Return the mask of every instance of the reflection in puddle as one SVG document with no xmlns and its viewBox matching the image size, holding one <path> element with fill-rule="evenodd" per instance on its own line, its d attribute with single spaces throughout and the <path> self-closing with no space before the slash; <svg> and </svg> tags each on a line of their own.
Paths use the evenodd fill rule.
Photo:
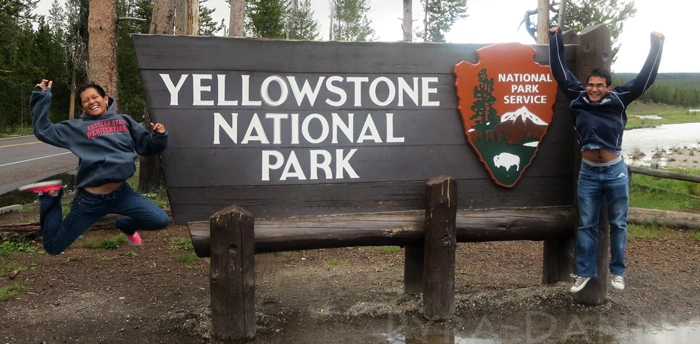
<svg viewBox="0 0 700 344">
<path fill-rule="evenodd" d="M 684 326 L 667 326 L 660 330 L 652 331 L 637 332 L 633 333 L 627 341 L 622 341 L 621 343 L 649 344 L 676 343 L 680 344 L 691 343 L 700 343 L 700 321 L 696 321 Z"/>
<path fill-rule="evenodd" d="M 408 337 L 401 335 L 395 334 L 392 336 L 387 336 L 386 344 L 459 344 L 500 344 L 502 342 L 491 339 L 471 338 L 462 338 L 458 336 L 426 336 L 415 338 L 417 337 Z"/>
<path fill-rule="evenodd" d="M 25 204 L 32 203 L 38 200 L 37 196 L 35 194 L 28 192 L 22 192 L 15 190 L 2 195 L 0 195 L 0 207 L 18 204 Z M 60 179 L 62 181 L 64 188 L 64 192 L 69 192 L 74 191 L 76 174 L 64 173 L 62 174 L 55 175 L 48 178 L 37 181 L 36 182 Z"/>
<path fill-rule="evenodd" d="M 588 343 L 609 344 L 661 344 L 670 343 L 679 344 L 700 343 L 700 321 L 695 321 L 683 326 L 667 326 L 657 330 L 638 330 L 615 336 L 598 333 L 582 333 L 560 336 L 549 332 L 540 336 L 534 333 L 528 333 L 526 342 L 539 343 L 578 344 Z M 505 338 L 491 339 L 462 337 L 451 334 L 449 330 L 443 335 L 407 335 L 397 332 L 392 332 L 383 334 L 388 344 L 492 344 L 521 343 L 526 338 L 513 336 L 517 338 Z"/>
</svg>

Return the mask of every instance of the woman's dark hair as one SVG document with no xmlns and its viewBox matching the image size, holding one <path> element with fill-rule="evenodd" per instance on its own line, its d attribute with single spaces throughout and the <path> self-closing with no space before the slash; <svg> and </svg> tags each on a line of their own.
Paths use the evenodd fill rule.
<svg viewBox="0 0 700 344">
<path fill-rule="evenodd" d="M 592 70 L 589 75 L 587 79 L 588 80 L 592 77 L 600 77 L 605 79 L 606 81 L 606 87 L 611 85 L 612 83 L 612 78 L 611 73 L 606 70 L 601 68 L 597 68 L 593 70 Z"/>
<path fill-rule="evenodd" d="M 80 104 L 80 97 L 82 93 L 86 90 L 90 88 L 94 88 L 100 96 L 105 97 L 106 93 L 104 89 L 99 85 L 93 82 L 89 82 L 89 83 L 84 84 L 77 89 L 78 101 Z"/>
</svg>

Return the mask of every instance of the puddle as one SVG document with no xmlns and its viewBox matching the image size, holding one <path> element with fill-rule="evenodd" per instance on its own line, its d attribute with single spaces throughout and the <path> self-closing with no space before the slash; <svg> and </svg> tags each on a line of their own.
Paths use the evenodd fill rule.
<svg viewBox="0 0 700 344">
<path fill-rule="evenodd" d="M 528 332 L 523 337 L 513 333 L 500 338 L 480 338 L 456 335 L 448 329 L 443 335 L 407 335 L 400 332 L 383 333 L 387 344 L 500 344 L 525 342 L 538 343 L 581 344 L 586 343 L 609 344 L 659 344 L 672 343 L 676 344 L 695 343 L 700 343 L 700 320 L 682 326 L 665 326 L 659 329 L 649 330 L 633 330 L 619 335 L 602 334 L 596 331 L 592 333 L 580 332 L 567 333 L 563 334 L 550 331 L 541 334 Z"/>
<path fill-rule="evenodd" d="M 32 203 L 38 200 L 35 194 L 27 192 L 22 192 L 16 190 L 0 195 L 0 207 L 3 207 L 11 205 Z M 74 191 L 76 174 L 64 173 L 56 175 L 38 181 L 36 182 L 61 179 L 64 187 L 64 192 L 69 192 Z"/>
<path fill-rule="evenodd" d="M 696 321 L 684 326 L 666 326 L 660 330 L 637 332 L 632 333 L 629 339 L 625 341 L 621 341 L 618 343 L 633 344 L 651 344 L 674 343 L 682 344 L 683 343 L 700 343 L 700 321 Z"/>
</svg>

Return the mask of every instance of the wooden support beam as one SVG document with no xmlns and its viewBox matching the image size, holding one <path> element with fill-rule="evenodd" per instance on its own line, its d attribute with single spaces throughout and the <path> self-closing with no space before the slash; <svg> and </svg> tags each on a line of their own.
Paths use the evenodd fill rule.
<svg viewBox="0 0 700 344">
<path fill-rule="evenodd" d="M 572 295 L 576 302 L 586 305 L 593 306 L 599 305 L 604 303 L 607 297 L 607 289 L 609 277 L 609 254 L 610 240 L 608 220 L 607 201 L 602 199 L 599 211 L 599 216 L 597 252 L 597 277 L 592 278 L 581 291 Z"/>
<path fill-rule="evenodd" d="M 579 43 L 576 48 L 576 68 L 574 72 L 578 79 L 585 83 L 590 72 L 596 68 L 603 68 L 609 71 L 611 66 L 612 60 L 611 35 L 609 29 L 603 24 L 585 28 L 579 35 Z M 606 202 L 602 200 L 601 204 L 598 233 L 598 255 L 597 259 L 598 269 L 598 276 L 589 281 L 585 288 L 574 295 L 574 300 L 580 303 L 588 305 L 598 305 L 603 303 L 607 296 L 608 263 L 609 241 L 609 231 Z"/>
<path fill-rule="evenodd" d="M 425 252 L 424 242 L 418 242 L 412 244 L 406 245 L 404 249 L 404 293 L 423 293 L 423 287 Z"/>
<path fill-rule="evenodd" d="M 425 210 L 359 214 L 312 216 L 272 219 L 255 219 L 255 253 L 328 248 L 362 246 L 385 246 L 390 245 L 401 246 L 422 243 L 425 224 Z M 472 242 L 518 240 L 532 240 L 537 241 L 571 236 L 578 220 L 575 207 L 540 207 L 534 208 L 485 209 L 459 210 L 456 216 L 457 242 Z M 196 254 L 200 257 L 210 257 L 210 232 L 208 220 L 187 223 Z"/>
<path fill-rule="evenodd" d="M 454 315 L 455 307 L 454 301 L 455 285 L 456 220 L 457 206 L 458 202 L 456 181 L 451 177 L 439 176 L 428 181 L 426 188 L 426 211 L 425 218 L 426 226 L 424 244 L 425 242 L 425 260 L 423 274 L 423 306 L 424 316 L 430 320 L 445 320 L 450 318 Z"/>
<path fill-rule="evenodd" d="M 254 218 L 248 211 L 236 206 L 230 206 L 210 216 L 210 225 L 212 242 L 211 247 L 210 276 L 211 310 L 211 336 L 213 341 L 217 343 L 238 343 L 254 337 L 256 328 L 255 303 L 254 236 Z"/>
<path fill-rule="evenodd" d="M 570 275 L 574 273 L 575 258 L 574 254 L 576 242 L 575 232 L 575 228 L 571 227 L 571 236 L 557 239 L 545 240 L 543 246 L 543 273 L 542 284 L 552 284 L 563 281 L 566 282 L 572 281 Z"/>
</svg>

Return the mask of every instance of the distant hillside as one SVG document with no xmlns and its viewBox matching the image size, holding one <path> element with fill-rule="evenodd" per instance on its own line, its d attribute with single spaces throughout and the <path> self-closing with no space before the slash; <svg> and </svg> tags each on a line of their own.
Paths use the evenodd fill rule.
<svg viewBox="0 0 700 344">
<path fill-rule="evenodd" d="M 659 73 L 653 86 L 643 95 L 639 99 L 643 101 L 658 103 L 662 103 L 687 108 L 697 108 L 700 104 L 700 73 Z M 636 73 L 616 73 L 613 77 L 613 85 L 616 86 L 623 84 L 635 77 Z"/>
<path fill-rule="evenodd" d="M 700 73 L 658 73 L 655 85 L 661 85 L 672 88 L 688 88 L 700 90 Z M 622 84 L 634 78 L 637 74 L 635 73 L 615 73 L 613 76 L 613 84 L 616 85 Z"/>
</svg>

